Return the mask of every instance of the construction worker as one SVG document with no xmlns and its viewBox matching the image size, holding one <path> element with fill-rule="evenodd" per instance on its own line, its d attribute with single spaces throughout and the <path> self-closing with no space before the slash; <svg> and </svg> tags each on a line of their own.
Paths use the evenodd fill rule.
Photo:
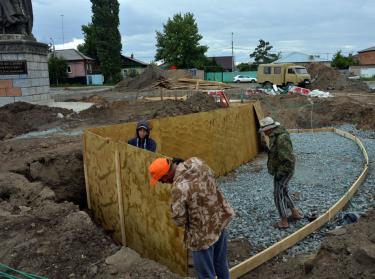
<svg viewBox="0 0 375 279">
<path fill-rule="evenodd" d="M 301 214 L 295 206 L 288 192 L 288 183 L 293 175 L 295 167 L 295 158 L 293 154 L 293 149 L 291 140 L 288 132 L 281 126 L 279 122 L 275 122 L 271 117 L 266 117 L 259 122 L 261 126 L 260 131 L 269 137 L 269 147 L 267 167 L 270 174 L 274 176 L 274 201 L 281 219 L 281 220 L 274 225 L 280 229 L 285 229 L 289 227 L 287 212 L 288 207 L 292 213 L 291 217 L 296 220 L 303 218 Z"/>
<path fill-rule="evenodd" d="M 184 161 L 180 159 L 176 159 L 170 160 L 166 158 L 159 158 L 153 161 L 149 168 L 151 179 L 150 184 L 155 185 L 157 181 L 172 184 L 171 195 L 171 204 L 172 218 L 178 226 L 185 226 L 185 244 L 192 252 L 194 264 L 196 270 L 199 278 L 210 278 L 229 279 L 229 271 L 227 259 L 227 237 L 225 228 L 233 217 L 234 212 L 219 189 L 214 178 L 213 170 L 199 158 L 194 157 Z"/>
<path fill-rule="evenodd" d="M 156 142 L 151 138 L 150 137 L 150 132 L 151 130 L 149 124 L 145 121 L 141 121 L 137 123 L 136 132 L 136 137 L 133 138 L 128 141 L 128 144 L 144 149 L 154 152 L 156 151 Z"/>
</svg>

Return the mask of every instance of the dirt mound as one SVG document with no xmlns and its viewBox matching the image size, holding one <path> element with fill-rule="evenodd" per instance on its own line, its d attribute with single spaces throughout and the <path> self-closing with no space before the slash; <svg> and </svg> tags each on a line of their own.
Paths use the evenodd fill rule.
<svg viewBox="0 0 375 279">
<path fill-rule="evenodd" d="M 146 68 L 144 72 L 137 76 L 133 78 L 127 78 L 117 84 L 116 89 L 120 91 L 120 92 L 125 90 L 138 90 L 146 88 L 150 86 L 155 82 L 161 79 L 164 79 L 165 77 L 164 71 L 159 68 L 151 65 Z"/>
<path fill-rule="evenodd" d="M 213 98 L 207 94 L 201 93 L 196 93 L 184 101 L 182 100 L 147 101 L 138 101 L 134 102 L 128 101 L 117 101 L 102 107 L 92 107 L 80 113 L 79 116 L 89 122 L 92 121 L 96 123 L 121 123 L 125 122 L 138 121 L 142 119 L 149 119 L 166 117 L 212 110 L 218 108 L 218 106 Z"/>
<path fill-rule="evenodd" d="M 55 127 L 67 120 L 58 117 L 58 112 L 65 116 L 74 114 L 72 110 L 70 110 L 59 108 L 54 108 L 22 102 L 17 102 L 0 107 L 0 140 L 32 131 L 45 129 L 49 127 Z"/>
<path fill-rule="evenodd" d="M 312 63 L 307 66 L 307 69 L 312 78 L 312 82 L 309 87 L 312 89 L 330 90 L 361 91 L 369 91 L 368 85 L 362 81 L 356 80 L 350 80 L 347 76 L 332 68 L 322 64 L 316 63 Z"/>
</svg>

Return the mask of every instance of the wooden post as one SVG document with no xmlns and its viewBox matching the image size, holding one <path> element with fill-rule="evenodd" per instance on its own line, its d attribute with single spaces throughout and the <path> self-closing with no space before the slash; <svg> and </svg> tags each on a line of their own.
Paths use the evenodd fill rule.
<svg viewBox="0 0 375 279">
<path fill-rule="evenodd" d="M 86 191 L 87 203 L 88 209 L 91 209 L 90 189 L 89 185 L 87 164 L 86 151 L 86 133 L 84 133 L 82 137 L 83 143 L 83 161 L 84 171 L 85 183 Z"/>
<path fill-rule="evenodd" d="M 125 222 L 124 217 L 124 212 L 123 199 L 121 183 L 121 172 L 120 157 L 119 152 L 117 146 L 115 153 L 115 159 L 116 179 L 117 193 L 118 203 L 119 215 L 120 221 L 119 219 L 121 230 L 121 234 L 122 246 L 126 246 Z"/>
</svg>

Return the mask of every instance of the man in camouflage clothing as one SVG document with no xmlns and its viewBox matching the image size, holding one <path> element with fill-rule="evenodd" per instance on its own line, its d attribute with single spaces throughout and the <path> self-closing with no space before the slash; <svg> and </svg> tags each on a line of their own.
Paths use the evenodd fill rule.
<svg viewBox="0 0 375 279">
<path fill-rule="evenodd" d="M 194 157 L 184 161 L 179 159 L 168 160 L 167 158 L 157 158 L 149 167 L 149 171 L 151 175 L 151 185 L 155 185 L 158 180 L 164 183 L 172 183 L 171 198 L 171 204 L 172 218 L 178 226 L 185 226 L 185 243 L 192 253 L 195 268 L 198 274 L 199 278 L 210 278 L 229 279 L 229 272 L 227 260 L 227 239 L 225 228 L 233 217 L 234 212 L 217 186 L 212 169 L 199 158 Z"/>
<path fill-rule="evenodd" d="M 292 213 L 292 218 L 298 220 L 302 218 L 302 217 L 289 195 L 288 190 L 288 183 L 293 175 L 295 167 L 295 158 L 293 154 L 293 149 L 291 140 L 288 132 L 281 126 L 279 122 L 275 122 L 270 116 L 260 120 L 262 132 L 269 137 L 269 149 L 267 167 L 270 174 L 274 176 L 274 200 L 281 219 L 275 226 L 281 229 L 285 229 L 289 227 L 287 212 L 288 207 Z"/>
</svg>

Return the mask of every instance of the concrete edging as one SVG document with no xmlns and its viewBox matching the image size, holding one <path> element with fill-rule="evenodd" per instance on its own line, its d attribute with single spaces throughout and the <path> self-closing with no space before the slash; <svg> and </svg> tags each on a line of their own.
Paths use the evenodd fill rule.
<svg viewBox="0 0 375 279">
<path fill-rule="evenodd" d="M 361 150 L 365 160 L 362 172 L 346 193 L 330 208 L 325 213 L 315 220 L 283 239 L 255 255 L 235 266 L 230 269 L 230 278 L 238 278 L 244 275 L 267 261 L 282 252 L 291 247 L 321 227 L 334 217 L 347 203 L 357 190 L 362 184 L 368 173 L 368 168 L 369 160 L 367 152 L 361 140 L 355 136 L 345 131 L 334 128 L 321 128 L 317 129 L 293 129 L 288 131 L 292 133 L 323 132 L 332 132 L 352 140 L 358 145 Z"/>
</svg>

